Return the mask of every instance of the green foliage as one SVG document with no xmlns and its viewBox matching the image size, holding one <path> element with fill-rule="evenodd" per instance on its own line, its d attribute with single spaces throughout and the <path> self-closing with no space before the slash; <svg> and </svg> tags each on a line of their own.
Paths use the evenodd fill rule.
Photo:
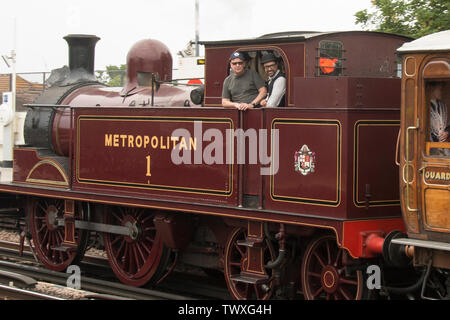
<svg viewBox="0 0 450 320">
<path fill-rule="evenodd" d="M 450 29 L 450 0 L 372 0 L 373 10 L 370 11 L 366 9 L 359 11 L 355 14 L 357 24 L 361 24 L 365 30 L 377 31 L 398 34 L 418 38 L 436 32 Z"/>
<path fill-rule="evenodd" d="M 97 79 L 101 82 L 106 84 L 109 86 L 114 87 L 118 87 L 123 86 L 123 83 L 125 79 L 126 65 L 127 64 L 122 64 L 119 66 L 110 65 L 106 66 L 106 71 L 96 71 L 97 73 Z"/>
</svg>

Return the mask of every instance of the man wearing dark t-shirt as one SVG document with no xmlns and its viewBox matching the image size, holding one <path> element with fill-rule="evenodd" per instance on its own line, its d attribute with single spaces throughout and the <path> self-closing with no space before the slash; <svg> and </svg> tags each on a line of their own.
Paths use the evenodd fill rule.
<svg viewBox="0 0 450 320">
<path fill-rule="evenodd" d="M 227 107 L 233 107 L 241 110 L 245 110 L 250 108 L 259 107 L 260 102 L 267 96 L 267 90 L 264 82 L 259 75 L 259 74 L 254 71 L 246 69 L 247 63 L 244 54 L 240 52 L 234 52 L 230 58 L 230 64 L 232 71 L 230 75 L 224 81 L 222 93 L 222 106 Z"/>
</svg>

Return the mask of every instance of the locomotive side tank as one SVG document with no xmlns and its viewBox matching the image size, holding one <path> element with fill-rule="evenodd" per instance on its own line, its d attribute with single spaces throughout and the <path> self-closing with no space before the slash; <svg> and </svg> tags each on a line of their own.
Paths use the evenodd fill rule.
<svg viewBox="0 0 450 320">
<path fill-rule="evenodd" d="M 258 39 L 206 42 L 205 96 L 203 107 L 197 107 L 188 97 L 189 91 L 163 82 L 171 79 L 166 47 L 155 41 L 138 43 L 130 52 L 127 62 L 127 82 L 124 88 L 109 88 L 89 80 L 51 88 L 32 105 L 27 120 L 27 145 L 15 148 L 13 182 L 0 185 L 0 191 L 18 194 L 28 215 L 29 227 L 40 259 L 49 268 L 62 270 L 82 257 L 86 245 L 88 230 L 102 233 L 111 268 L 122 282 L 136 286 L 158 282 L 171 264 L 181 261 L 208 269 L 222 269 L 232 298 L 240 299 L 268 299 L 276 292 L 296 292 L 301 287 L 306 299 L 362 299 L 369 293 L 364 280 L 364 268 L 375 261 L 382 261 L 383 239 L 393 231 L 404 231 L 397 185 L 397 169 L 393 161 L 400 122 L 400 81 L 397 76 L 396 49 L 410 39 L 394 35 L 366 32 L 299 33 L 269 34 Z M 266 108 L 243 111 L 222 108 L 219 104 L 223 80 L 229 71 L 228 56 L 236 50 L 248 53 L 250 67 L 264 76 L 260 62 L 262 55 L 271 51 L 277 58 L 288 79 L 285 108 Z M 87 43 L 97 42 L 96 37 L 88 37 Z"/>
</svg>

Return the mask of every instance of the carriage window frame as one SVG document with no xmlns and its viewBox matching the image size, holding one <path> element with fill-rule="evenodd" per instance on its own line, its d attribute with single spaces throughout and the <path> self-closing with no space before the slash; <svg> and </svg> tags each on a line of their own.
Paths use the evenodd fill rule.
<svg viewBox="0 0 450 320">
<path fill-rule="evenodd" d="M 345 50 L 342 41 L 330 40 L 321 40 L 318 45 L 317 52 L 316 64 L 317 76 L 344 76 L 344 54 Z M 322 61 L 322 59 L 337 59 L 333 66 L 324 65 L 324 63 L 330 63 L 330 61 Z M 341 48 L 327 48 L 326 44 L 338 45 Z M 331 51 L 337 50 L 337 54 L 332 54 L 336 52 Z M 333 71 L 329 71 L 332 67 Z M 333 53 L 329 53 L 330 51 Z"/>
</svg>

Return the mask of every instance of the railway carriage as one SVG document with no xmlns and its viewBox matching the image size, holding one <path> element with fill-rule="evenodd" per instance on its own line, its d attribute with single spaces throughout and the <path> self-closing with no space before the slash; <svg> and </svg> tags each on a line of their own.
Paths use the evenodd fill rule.
<svg viewBox="0 0 450 320">
<path fill-rule="evenodd" d="M 446 108 L 450 103 L 450 30 L 433 34 L 405 44 L 398 50 L 404 67 L 402 77 L 402 100 L 400 152 L 399 158 L 400 168 L 400 190 L 404 220 L 408 237 L 397 236 L 392 242 L 400 246 L 413 260 L 415 267 L 426 267 L 421 293 L 422 298 L 435 299 L 449 298 L 450 290 L 450 244 L 450 198 L 449 194 L 450 176 L 450 144 L 448 139 L 437 139 L 432 137 L 433 131 L 440 125 L 440 131 L 450 131 Z M 434 118 L 432 110 L 433 100 L 443 105 L 439 113 L 444 114 L 438 119 Z M 434 283 L 435 290 L 427 292 L 427 284 Z M 439 97 L 432 92 L 439 85 Z"/>
<path fill-rule="evenodd" d="M 81 259 L 92 232 L 102 234 L 112 270 L 122 282 L 135 286 L 159 283 L 179 261 L 208 270 L 222 270 L 231 295 L 235 299 L 268 299 L 275 296 L 294 297 L 301 291 L 306 299 L 363 299 L 369 292 L 365 280 L 367 265 L 398 262 L 392 252 L 405 249 L 403 244 L 392 244 L 406 232 L 400 207 L 398 168 L 394 162 L 400 122 L 401 89 L 400 66 L 395 50 L 412 39 L 395 35 L 359 32 L 294 32 L 265 35 L 255 39 L 205 42 L 205 87 L 196 89 L 172 84 L 170 52 L 163 43 L 153 40 L 139 41 L 127 55 L 127 82 L 123 88 L 109 88 L 95 81 L 93 71 L 95 36 L 71 35 L 65 38 L 69 44 L 69 74 L 64 74 L 29 107 L 25 127 L 25 145 L 14 147 L 13 181 L 0 184 L 0 191 L 17 195 L 17 205 L 27 218 L 27 229 L 21 235 L 31 235 L 39 259 L 48 268 L 62 270 Z M 236 49 L 249 55 L 249 67 L 265 76 L 260 62 L 263 54 L 272 52 L 288 78 L 284 108 L 265 108 L 242 111 L 220 107 L 222 84 L 229 71 L 228 58 Z M 440 188 L 430 197 L 439 197 L 445 188 Z M 406 130 L 402 129 L 402 151 Z M 411 71 L 411 63 L 405 69 Z"/>
</svg>

